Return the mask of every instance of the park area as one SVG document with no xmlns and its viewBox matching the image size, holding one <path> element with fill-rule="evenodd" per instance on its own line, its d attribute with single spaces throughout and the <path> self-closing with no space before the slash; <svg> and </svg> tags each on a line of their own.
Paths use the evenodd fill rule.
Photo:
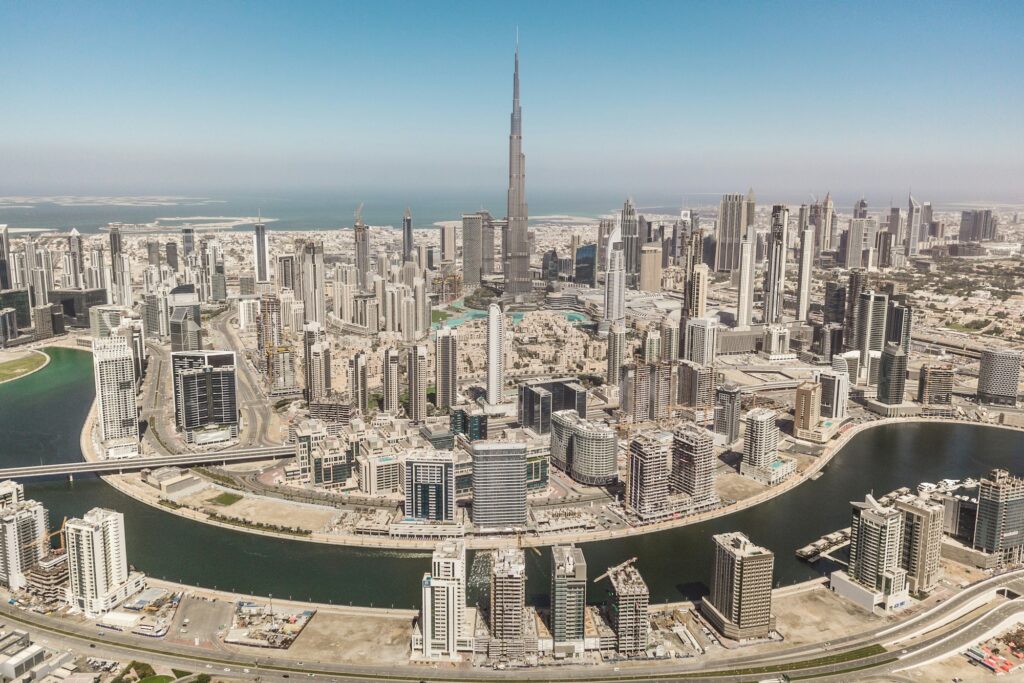
<svg viewBox="0 0 1024 683">
<path fill-rule="evenodd" d="M 8 381 L 30 373 L 41 367 L 49 360 L 45 354 L 27 350 L 25 351 L 0 351 L 0 382 Z"/>
</svg>

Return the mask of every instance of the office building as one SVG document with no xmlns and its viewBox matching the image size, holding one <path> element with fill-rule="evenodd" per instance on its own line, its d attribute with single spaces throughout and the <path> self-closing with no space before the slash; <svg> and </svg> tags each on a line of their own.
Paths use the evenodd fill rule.
<svg viewBox="0 0 1024 683">
<path fill-rule="evenodd" d="M 400 388 L 400 354 L 397 348 L 389 348 L 384 351 L 383 357 L 382 380 L 383 410 L 392 415 L 397 415 L 399 410 Z"/>
<path fill-rule="evenodd" d="M 404 468 L 405 518 L 431 522 L 453 522 L 455 518 L 455 462 L 453 453 L 449 451 L 425 450 L 412 451 L 406 456 Z"/>
<path fill-rule="evenodd" d="M 858 322 L 857 329 L 857 349 L 860 353 L 861 374 L 863 379 L 867 379 L 867 372 L 871 351 L 881 352 L 885 346 L 888 299 L 885 294 L 872 291 L 865 291 L 860 294 L 857 313 Z"/>
<path fill-rule="evenodd" d="M 235 353 L 230 351 L 200 351 L 196 352 L 176 352 L 171 354 L 171 359 L 176 427 L 184 435 L 186 443 L 202 445 L 237 438 L 239 433 L 239 407 L 237 403 L 236 362 Z"/>
<path fill-rule="evenodd" d="M 660 246 L 653 244 L 644 244 L 640 250 L 639 290 L 649 292 L 659 292 L 663 289 L 661 285 L 662 275 L 662 250 Z"/>
<path fill-rule="evenodd" d="M 525 655 L 525 585 L 526 581 L 525 558 L 523 550 L 515 548 L 504 548 L 492 551 L 492 563 L 489 618 L 491 638 L 488 649 L 488 656 L 493 660 L 521 660 Z"/>
<path fill-rule="evenodd" d="M 456 246 L 456 229 L 454 224 L 450 222 L 444 222 L 440 227 L 440 241 L 441 261 L 447 263 L 454 263 L 456 258 L 457 251 Z"/>
<path fill-rule="evenodd" d="M 817 428 L 820 418 L 822 387 L 821 383 L 804 381 L 797 387 L 795 401 L 794 426 L 795 432 L 813 430 Z"/>
<path fill-rule="evenodd" d="M 715 409 L 714 432 L 725 436 L 725 444 L 731 444 L 739 438 L 739 431 L 741 412 L 741 389 L 734 381 L 728 381 L 716 388 L 715 393 Z"/>
<path fill-rule="evenodd" d="M 959 242 L 977 242 L 995 240 L 998 222 L 990 208 L 980 210 L 962 211 L 958 237 Z"/>
<path fill-rule="evenodd" d="M 1021 352 L 1016 350 L 1002 349 L 1003 350 L 987 349 L 981 353 L 978 387 L 978 399 L 980 403 L 1013 406 L 1017 403 L 1021 366 Z"/>
<path fill-rule="evenodd" d="M 575 481 L 592 486 L 604 486 L 615 482 L 618 478 L 617 463 L 617 440 L 614 430 L 607 425 L 590 421 L 581 416 L 574 410 L 562 410 L 552 413 L 551 424 L 551 464 L 570 475 Z"/>
<path fill-rule="evenodd" d="M 556 545 L 551 548 L 551 600 L 549 624 L 556 656 L 566 656 L 581 657 L 584 651 L 587 574 L 587 566 L 582 550 L 574 545 Z"/>
<path fill-rule="evenodd" d="M 363 221 L 361 217 L 361 205 L 356 214 L 353 229 L 355 262 L 357 277 L 357 286 L 360 291 L 366 291 L 370 286 L 371 271 L 369 249 L 369 228 Z"/>
<path fill-rule="evenodd" d="M 414 246 L 413 231 L 413 221 L 410 208 L 407 207 L 404 212 L 402 222 L 402 235 L 403 239 L 402 256 L 403 263 L 410 263 L 413 259 Z"/>
<path fill-rule="evenodd" d="M 714 435 L 703 427 L 692 423 L 678 427 L 673 433 L 672 452 L 672 469 L 670 477 L 670 484 L 673 491 L 690 497 L 691 501 L 698 504 L 708 502 L 714 499 L 713 475 L 716 463 L 716 459 L 713 448 Z"/>
<path fill-rule="evenodd" d="M 906 572 L 907 587 L 910 592 L 916 594 L 927 593 L 936 587 L 942 576 L 940 561 L 944 519 L 944 505 L 926 498 L 910 494 L 898 497 L 893 506 L 903 515 L 901 566 Z"/>
<path fill-rule="evenodd" d="M 701 603 L 701 612 L 718 632 L 727 638 L 738 641 L 768 637 L 775 627 L 772 611 L 772 598 L 774 553 L 751 542 L 747 536 L 739 531 L 712 536 L 715 548 L 709 594 Z"/>
<path fill-rule="evenodd" d="M 552 413 L 563 410 L 573 410 L 581 417 L 587 416 L 587 391 L 575 377 L 530 380 L 519 383 L 517 413 L 520 425 L 538 434 L 550 433 Z"/>
<path fill-rule="evenodd" d="M 903 514 L 895 508 L 881 505 L 869 494 L 863 502 L 853 502 L 850 538 L 850 561 L 846 572 L 833 572 L 831 582 L 834 590 L 869 610 L 880 604 L 888 611 L 907 604 L 906 570 L 901 567 L 901 556 L 903 545 Z"/>
<path fill-rule="evenodd" d="M 369 410 L 369 393 L 367 371 L 367 361 L 365 352 L 360 351 L 355 353 L 348 361 L 348 390 L 352 404 L 357 409 L 365 416 Z"/>
<path fill-rule="evenodd" d="M 422 583 L 422 604 L 419 627 L 422 640 L 421 649 L 424 658 L 457 660 L 464 641 L 470 638 L 465 618 L 466 606 L 466 551 L 463 541 L 444 541 L 433 551 L 430 572 L 423 575 Z"/>
<path fill-rule="evenodd" d="M 102 508 L 93 508 L 82 517 L 68 520 L 64 526 L 68 558 L 69 576 L 68 603 L 90 616 L 102 614 L 111 610 L 144 587 L 144 577 L 137 573 L 129 573 L 124 528 L 124 518 L 122 513 Z"/>
<path fill-rule="evenodd" d="M 913 327 L 913 309 L 905 301 L 905 297 L 901 294 L 899 298 L 889 299 L 886 323 L 886 340 L 901 347 L 906 355 L 909 356 Z"/>
<path fill-rule="evenodd" d="M 504 380 L 504 361 L 505 327 L 501 307 L 493 302 L 488 308 L 487 329 L 487 375 L 486 398 L 488 404 L 497 405 L 503 402 Z"/>
<path fill-rule="evenodd" d="M 807 321 L 810 307 L 810 301 L 814 255 L 814 249 L 813 244 L 814 234 L 812 229 L 807 228 L 800 231 L 799 254 L 799 265 L 797 291 L 797 310 L 796 319 L 800 321 Z"/>
<path fill-rule="evenodd" d="M 844 322 L 846 330 L 847 349 L 859 349 L 861 323 L 860 318 L 861 296 L 865 291 L 867 283 L 867 274 L 865 270 L 857 268 L 850 271 L 846 287 L 845 296 L 846 310 L 844 316 L 840 321 Z"/>
<path fill-rule="evenodd" d="M 747 329 L 751 325 L 753 308 L 754 286 L 755 245 L 752 239 L 744 238 L 740 243 L 740 253 L 737 304 L 736 327 L 740 329 Z"/>
<path fill-rule="evenodd" d="M 721 200 L 718 215 L 714 269 L 719 272 L 732 271 L 740 269 L 740 243 L 749 233 L 749 228 L 754 224 L 755 198 L 752 188 L 745 197 L 741 194 L 725 194 Z"/>
<path fill-rule="evenodd" d="M 119 335 L 92 341 L 98 429 L 97 437 L 107 458 L 131 457 L 139 454 L 139 433 L 136 399 L 136 383 L 134 354 L 127 338 Z"/>
<path fill-rule="evenodd" d="M 331 392 L 331 371 L 330 348 L 325 329 L 320 323 L 310 322 L 302 325 L 304 374 L 305 384 L 305 397 L 308 403 L 315 403 L 320 401 Z"/>
<path fill-rule="evenodd" d="M 511 119 L 509 142 L 509 177 L 507 210 L 502 252 L 504 263 L 505 295 L 515 297 L 529 294 L 532 290 L 529 259 L 528 212 L 525 190 L 525 156 L 522 152 L 522 117 L 519 92 L 518 46 L 516 50 L 513 91 L 513 105 Z"/>
<path fill-rule="evenodd" d="M 717 352 L 718 320 L 714 316 L 705 318 L 690 318 L 686 320 L 686 327 L 684 353 L 684 358 L 700 365 L 710 366 L 714 364 Z"/>
<path fill-rule="evenodd" d="M 630 561 L 608 570 L 607 576 L 612 585 L 611 604 L 609 608 L 610 623 L 616 635 L 616 649 L 619 655 L 628 656 L 642 655 L 646 653 L 650 629 L 650 618 L 648 611 L 650 599 L 649 590 L 639 572 Z"/>
<path fill-rule="evenodd" d="M 922 235 L 922 215 L 921 206 L 912 196 L 908 194 L 908 209 L 906 225 L 906 253 L 909 258 L 918 255 L 920 251 L 921 243 L 925 242 L 926 235 Z"/>
<path fill-rule="evenodd" d="M 408 406 L 407 415 L 413 424 L 421 424 L 426 420 L 427 410 L 427 354 L 426 347 L 422 345 L 414 345 L 408 349 L 406 370 L 407 374 Z"/>
<path fill-rule="evenodd" d="M 608 256 L 605 279 L 604 320 L 611 324 L 617 323 L 622 324 L 625 320 L 625 294 L 626 282 L 625 259 L 623 244 L 617 229 L 609 238 Z"/>
<path fill-rule="evenodd" d="M 265 224 L 261 220 L 257 220 L 253 227 L 254 228 L 253 239 L 253 270 L 257 281 L 262 282 L 269 281 L 269 254 L 267 237 Z"/>
<path fill-rule="evenodd" d="M 676 381 L 677 393 L 675 401 L 678 405 L 706 410 L 713 406 L 714 379 L 714 368 L 700 365 L 691 361 L 683 360 L 676 365 L 677 373 Z"/>
<path fill-rule="evenodd" d="M 526 459 L 527 443 L 478 441 L 473 443 L 470 450 L 473 461 L 472 482 L 473 497 L 472 518 L 478 528 L 500 529 L 525 527 L 527 520 L 526 477 Z"/>
<path fill-rule="evenodd" d="M 746 414 L 745 423 L 743 464 L 752 467 L 763 469 L 769 467 L 776 460 L 778 453 L 779 430 L 776 424 L 776 412 L 769 408 L 754 408 Z"/>
<path fill-rule="evenodd" d="M 825 370 L 818 373 L 816 380 L 821 386 L 821 398 L 820 417 L 835 422 L 842 422 L 848 417 L 848 410 L 849 388 L 850 383 L 849 376 L 846 372 L 839 372 L 832 370 Z"/>
<path fill-rule="evenodd" d="M 783 205 L 774 205 L 772 212 L 772 220 L 768 243 L 768 266 L 765 274 L 764 287 L 764 322 L 768 324 L 778 323 L 782 321 L 784 312 L 784 304 L 786 265 L 788 248 L 788 231 L 789 209 Z"/>
<path fill-rule="evenodd" d="M 171 311 L 169 319 L 169 326 L 170 346 L 172 352 L 185 351 L 196 351 L 202 349 L 202 329 L 194 306 L 174 306 Z"/>
<path fill-rule="evenodd" d="M 926 364 L 920 368 L 917 401 L 924 405 L 951 405 L 955 371 L 951 365 L 941 364 Z"/>
<path fill-rule="evenodd" d="M 899 345 L 888 343 L 882 352 L 881 357 L 877 394 L 877 401 L 887 405 L 898 405 L 902 403 L 904 398 L 907 367 L 907 356 Z"/>
<path fill-rule="evenodd" d="M 304 306 L 304 322 L 316 322 L 322 325 L 327 325 L 325 302 L 325 279 L 324 248 L 322 242 L 309 241 L 305 243 L 302 251 L 301 274 L 301 296 Z"/>
<path fill-rule="evenodd" d="M 995 555 L 1001 565 L 1006 566 L 1021 563 L 1024 559 L 1024 479 L 1012 475 L 1005 470 L 996 469 L 981 480 L 978 493 L 977 519 L 974 533 L 973 548 Z"/>
<path fill-rule="evenodd" d="M 620 213 L 619 230 L 622 245 L 626 282 L 629 287 L 636 287 L 640 273 L 641 255 L 640 251 L 643 244 L 639 232 L 639 220 L 632 198 L 627 198 Z"/>
<path fill-rule="evenodd" d="M 669 474 L 669 465 L 671 457 L 672 437 L 668 432 L 641 432 L 630 442 L 628 457 L 628 471 L 626 485 L 626 505 L 631 511 L 642 519 L 648 519 L 660 516 L 667 512 Z"/>
<path fill-rule="evenodd" d="M 878 231 L 877 220 L 866 218 L 861 219 L 855 218 L 850 221 L 846 239 L 845 267 L 849 269 L 860 268 L 869 269 L 871 264 L 865 258 L 865 251 L 874 248 Z"/>
<path fill-rule="evenodd" d="M 464 292 L 471 293 L 480 285 L 482 275 L 483 243 L 483 234 L 484 214 L 480 213 L 462 214 L 463 277 Z"/>
<path fill-rule="evenodd" d="M 453 328 L 443 327 L 437 330 L 435 340 L 435 401 L 437 409 L 443 411 L 448 410 L 457 403 L 459 376 L 458 335 Z"/>
<path fill-rule="evenodd" d="M 688 283 L 686 293 L 686 307 L 691 317 L 702 318 L 707 316 L 707 296 L 710 285 L 710 269 L 705 263 L 697 263 L 693 268 Z"/>
</svg>

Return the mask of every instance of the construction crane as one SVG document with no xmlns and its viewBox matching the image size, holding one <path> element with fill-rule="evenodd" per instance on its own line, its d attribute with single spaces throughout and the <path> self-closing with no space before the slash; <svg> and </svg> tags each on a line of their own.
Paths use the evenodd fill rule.
<svg viewBox="0 0 1024 683">
<path fill-rule="evenodd" d="M 608 569 L 602 574 L 595 578 L 592 582 L 597 583 L 610 575 L 623 569 L 631 565 L 637 561 L 638 557 L 632 557 L 624 562 Z"/>
<path fill-rule="evenodd" d="M 36 540 L 23 545 L 23 548 L 28 548 L 40 545 L 44 545 L 48 548 L 50 544 L 50 539 L 56 536 L 60 536 L 60 544 L 59 548 L 62 552 L 65 548 L 65 528 L 68 518 L 65 516 L 60 526 L 60 528 L 55 531 L 45 534 Z"/>
</svg>

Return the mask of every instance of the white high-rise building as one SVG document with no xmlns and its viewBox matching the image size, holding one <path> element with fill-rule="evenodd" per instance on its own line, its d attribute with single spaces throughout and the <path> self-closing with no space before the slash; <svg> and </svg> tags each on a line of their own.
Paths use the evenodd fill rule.
<svg viewBox="0 0 1024 683">
<path fill-rule="evenodd" d="M 382 371 L 383 407 L 384 411 L 392 415 L 396 415 L 399 408 L 399 398 L 400 394 L 399 387 L 400 363 L 399 351 L 394 348 L 387 348 L 383 355 L 383 366 Z"/>
<path fill-rule="evenodd" d="M 693 267 L 690 286 L 688 294 L 689 298 L 687 303 L 690 315 L 693 317 L 705 317 L 707 313 L 707 296 L 710 284 L 710 269 L 705 263 L 700 263 Z"/>
<path fill-rule="evenodd" d="M 623 322 L 625 318 L 625 286 L 626 278 L 624 253 L 618 229 L 609 238 L 607 270 L 605 277 L 605 298 L 604 319 L 609 323 Z"/>
<path fill-rule="evenodd" d="M 777 459 L 778 453 L 779 430 L 776 424 L 776 414 L 774 410 L 767 408 L 755 408 L 748 412 L 745 419 L 746 427 L 744 438 L 743 463 L 753 467 L 763 469 L 769 466 Z"/>
<path fill-rule="evenodd" d="M 788 231 L 789 209 L 783 205 L 775 205 L 773 209 L 771 230 L 768 241 L 768 266 L 765 274 L 764 287 L 764 323 L 769 324 L 781 322 L 783 318 L 786 264 L 788 248 Z"/>
<path fill-rule="evenodd" d="M 322 242 L 307 242 L 304 246 L 301 264 L 302 287 L 301 292 L 304 305 L 304 322 L 317 322 L 323 325 L 327 325 L 325 305 L 325 279 L 324 248 Z"/>
<path fill-rule="evenodd" d="M 453 328 L 443 327 L 437 330 L 435 341 L 435 400 L 438 410 L 446 410 L 452 407 L 457 402 L 458 386 L 458 367 L 459 363 L 458 346 L 458 336 Z"/>
<path fill-rule="evenodd" d="M 415 424 L 421 424 L 426 420 L 427 410 L 427 354 L 426 347 L 422 345 L 416 345 L 409 348 L 407 358 L 408 400 L 408 417 Z"/>
<path fill-rule="evenodd" d="M 31 500 L 23 500 L 23 487 L 12 481 L 3 482 L 6 489 L 3 495 L 4 499 L 0 509 L 0 581 L 13 591 L 21 590 L 26 584 L 26 573 L 39 563 L 47 552 L 48 512 L 39 502 Z"/>
<path fill-rule="evenodd" d="M 815 381 L 819 382 L 822 389 L 821 396 L 820 417 L 840 423 L 848 417 L 848 403 L 850 383 L 849 375 L 845 372 L 840 372 L 833 370 L 825 370 L 815 374 Z"/>
<path fill-rule="evenodd" d="M 504 356 L 505 328 L 502 310 L 498 304 L 491 303 L 488 310 L 487 331 L 487 385 L 486 399 L 489 404 L 496 405 L 503 402 L 504 374 Z"/>
<path fill-rule="evenodd" d="M 800 231 L 800 256 L 797 295 L 797 320 L 804 321 L 808 320 L 811 290 L 811 279 L 814 256 L 814 231 L 810 227 Z"/>
<path fill-rule="evenodd" d="M 65 526 L 65 534 L 70 578 L 68 592 L 68 603 L 90 615 L 102 614 L 112 609 L 144 587 L 144 576 L 138 573 L 129 574 L 124 527 L 123 513 L 95 507 L 79 519 L 68 520 Z"/>
<path fill-rule="evenodd" d="M 914 199 L 912 195 L 908 195 L 908 212 L 906 222 L 907 241 L 906 252 L 907 256 L 916 256 L 920 250 L 920 243 L 924 241 L 922 234 L 921 205 Z"/>
<path fill-rule="evenodd" d="M 98 437 L 107 458 L 119 458 L 139 455 L 139 432 L 136 399 L 135 370 L 134 354 L 128 339 L 122 336 L 106 337 L 92 341 L 98 425 Z"/>
<path fill-rule="evenodd" d="M 749 239 L 745 238 L 740 242 L 739 259 L 739 275 L 736 326 L 740 329 L 745 329 L 749 327 L 752 321 L 753 299 L 754 265 L 754 243 Z"/>
<path fill-rule="evenodd" d="M 431 570 L 422 577 L 422 604 L 419 627 L 422 640 L 422 653 L 424 658 L 458 660 L 460 647 L 460 640 L 468 640 L 467 627 L 465 622 L 466 600 L 466 551 L 463 541 L 443 541 L 435 550 L 432 557 Z"/>
<path fill-rule="evenodd" d="M 714 316 L 705 318 L 691 318 L 686 320 L 686 334 L 684 355 L 685 359 L 705 366 L 714 364 L 716 356 L 718 321 Z"/>
</svg>

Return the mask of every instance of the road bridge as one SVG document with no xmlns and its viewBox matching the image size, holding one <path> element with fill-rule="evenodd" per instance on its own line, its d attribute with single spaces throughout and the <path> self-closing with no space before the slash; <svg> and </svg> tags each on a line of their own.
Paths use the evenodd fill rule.
<svg viewBox="0 0 1024 683">
<path fill-rule="evenodd" d="M 295 451 L 293 446 L 274 446 L 272 447 L 245 448 L 211 452 L 129 458 L 88 462 L 77 462 L 6 468 L 0 469 L 0 481 L 9 479 L 20 480 L 33 478 L 57 476 L 73 476 L 79 474 L 117 474 L 171 466 L 184 467 L 208 465 L 221 466 L 235 463 L 286 458 L 294 456 Z"/>
</svg>

